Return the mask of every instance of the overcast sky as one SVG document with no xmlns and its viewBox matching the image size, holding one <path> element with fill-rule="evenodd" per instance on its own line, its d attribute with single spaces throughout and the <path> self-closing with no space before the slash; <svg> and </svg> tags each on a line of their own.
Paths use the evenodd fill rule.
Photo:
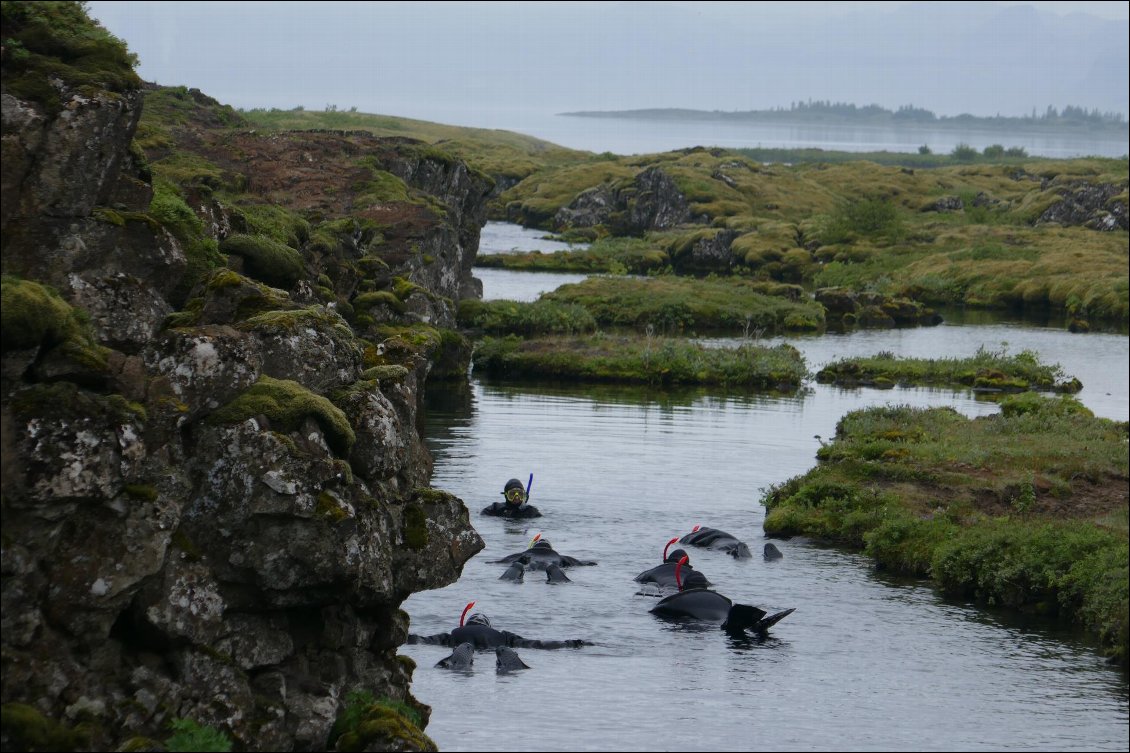
<svg viewBox="0 0 1130 753">
<path fill-rule="evenodd" d="M 89 11 L 139 55 L 141 77 L 163 84 L 191 86 L 236 107 L 337 107 L 458 124 L 503 127 L 520 113 L 670 107 L 727 110 L 765 109 L 813 98 L 890 107 L 910 103 L 942 114 L 1017 115 L 1068 105 L 1128 113 L 1128 2 L 933 3 L 825 2 L 784 3 L 670 2 L 339 3 L 235 2 L 115 2 L 94 0 Z"/>
</svg>

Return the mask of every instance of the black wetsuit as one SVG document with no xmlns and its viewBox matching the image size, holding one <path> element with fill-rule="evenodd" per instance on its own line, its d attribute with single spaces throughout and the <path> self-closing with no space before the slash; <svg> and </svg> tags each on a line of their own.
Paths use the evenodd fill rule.
<svg viewBox="0 0 1130 753">
<path fill-rule="evenodd" d="M 427 636 L 409 634 L 407 640 L 408 644 L 438 644 L 448 646 L 457 646 L 467 641 L 477 649 L 487 649 L 502 646 L 513 648 L 537 648 L 544 649 L 575 648 L 592 644 L 583 640 L 545 641 L 527 639 L 507 631 L 500 631 L 486 625 L 478 624 L 467 624 L 450 632 Z"/>
<path fill-rule="evenodd" d="M 518 519 L 521 518 L 534 518 L 543 516 L 539 510 L 535 507 L 526 503 L 517 506 L 509 504 L 505 502 L 497 502 L 488 506 L 481 511 L 481 514 L 486 515 Z"/>
<path fill-rule="evenodd" d="M 745 559 L 751 557 L 748 546 L 732 535 L 720 530 L 707 527 L 704 527 L 680 538 L 679 543 L 687 544 L 726 552 L 736 559 Z"/>
<path fill-rule="evenodd" d="M 542 540 L 537 542 L 531 547 L 521 552 L 508 555 L 494 562 L 507 564 L 515 562 L 522 562 L 528 570 L 545 570 L 550 565 L 556 565 L 562 568 L 581 566 L 593 566 L 598 564 L 594 561 L 583 561 L 573 557 L 560 554 L 553 549 L 547 541 Z"/>
<path fill-rule="evenodd" d="M 670 553 L 664 563 L 656 566 L 637 575 L 634 580 L 641 583 L 654 583 L 661 587 L 668 588 L 678 588 L 675 573 L 679 559 L 687 554 L 681 549 L 676 549 Z M 692 565 L 687 564 L 682 567 L 684 571 L 694 572 Z M 706 585 L 712 585 L 704 577 L 702 582 Z"/>
</svg>

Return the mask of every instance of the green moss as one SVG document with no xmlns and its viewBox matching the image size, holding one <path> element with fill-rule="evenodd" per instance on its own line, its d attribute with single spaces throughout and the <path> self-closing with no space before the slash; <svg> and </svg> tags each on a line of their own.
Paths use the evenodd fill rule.
<svg viewBox="0 0 1130 753">
<path fill-rule="evenodd" d="M 404 510 L 403 532 L 405 544 L 413 550 L 420 550 L 427 546 L 429 538 L 426 515 L 422 507 L 416 504 L 409 504 Z"/>
<path fill-rule="evenodd" d="M 379 382 L 398 383 L 407 378 L 409 371 L 406 367 L 395 364 L 387 364 L 368 368 L 362 373 L 362 377 L 367 380 L 376 380 Z"/>
<path fill-rule="evenodd" d="M 410 296 L 415 293 L 421 293 L 431 298 L 433 297 L 430 291 L 406 278 L 394 277 L 392 280 L 393 292 L 399 301 L 404 301 Z"/>
<path fill-rule="evenodd" d="M 326 744 L 327 749 L 346 751 L 357 751 L 373 749 L 404 749 L 434 751 L 438 748 L 421 730 L 422 719 L 417 711 L 407 703 L 386 698 L 377 700 L 370 692 L 355 689 L 348 694 L 346 704 L 332 728 Z"/>
<path fill-rule="evenodd" d="M 178 188 L 166 180 L 157 180 L 154 184 L 154 192 L 149 209 L 149 214 L 166 228 L 180 243 L 187 259 L 187 269 L 174 294 L 174 298 L 181 300 L 187 297 L 192 288 L 211 270 L 221 265 L 223 260 L 214 240 L 205 236 L 202 222 L 184 201 Z"/>
<path fill-rule="evenodd" d="M 417 499 L 426 504 L 441 504 L 446 502 L 451 499 L 451 495 L 441 490 L 425 487 L 418 487 L 413 490 L 413 496 Z"/>
<path fill-rule="evenodd" d="M 307 327 L 336 331 L 338 335 L 345 339 L 352 339 L 353 333 L 339 317 L 319 305 L 308 308 L 297 308 L 281 310 L 267 311 L 249 316 L 238 325 L 242 329 L 256 331 L 263 333 L 270 332 L 288 334 Z"/>
<path fill-rule="evenodd" d="M 240 204 L 238 210 L 247 224 L 248 234 L 267 237 L 279 244 L 297 249 L 310 239 L 311 231 L 309 222 L 295 213 L 277 205 L 265 204 Z"/>
<path fill-rule="evenodd" d="M 366 311 L 374 306 L 381 305 L 387 306 L 394 311 L 398 313 L 403 313 L 405 309 L 402 299 L 391 291 L 385 290 L 364 293 L 356 297 L 352 302 L 353 306 L 356 311 Z"/>
<path fill-rule="evenodd" d="M 343 412 L 326 398 L 315 394 L 296 382 L 262 376 L 258 381 L 237 398 L 210 415 L 207 421 L 217 424 L 228 424 L 237 423 L 260 414 L 264 415 L 276 426 L 286 431 L 297 431 L 307 417 L 314 418 L 323 430 L 328 446 L 339 456 L 346 457 L 355 440 L 355 434 Z"/>
<path fill-rule="evenodd" d="M 138 61 L 122 41 L 115 37 L 88 15 L 82 2 L 4 2 L 0 11 L 4 38 L 3 84 L 6 91 L 15 96 L 41 104 L 51 113 L 59 112 L 63 104 L 57 91 L 48 79 L 59 78 L 69 88 L 97 91 L 126 92 L 139 89 L 141 81 L 133 69 Z"/>
<path fill-rule="evenodd" d="M 89 735 L 85 730 L 72 728 L 45 716 L 34 707 L 21 703 L 7 703 L 0 707 L 0 727 L 6 740 L 12 745 L 14 750 L 35 751 L 71 751 L 88 749 L 91 743 Z"/>
<path fill-rule="evenodd" d="M 54 289 L 35 282 L 4 276 L 0 282 L 0 329 L 2 336 L 0 347 L 3 351 L 27 349 L 42 345 L 49 348 L 81 336 L 82 328 L 72 307 L 64 301 Z"/>
<path fill-rule="evenodd" d="M 190 719 L 176 718 L 171 721 L 170 725 L 174 734 L 166 742 L 169 751 L 197 752 L 202 753 L 207 752 L 226 753 L 232 749 L 232 741 L 226 734 L 213 727 L 200 724 Z"/>
<path fill-rule="evenodd" d="M 145 422 L 147 417 L 143 406 L 132 402 L 120 395 L 101 395 L 84 390 L 69 381 L 33 385 L 14 394 L 11 400 L 12 408 L 17 415 L 29 417 L 72 419 L 78 416 L 120 423 Z"/>
<path fill-rule="evenodd" d="M 324 491 L 317 497 L 315 513 L 334 522 L 338 522 L 348 518 L 349 514 L 334 494 L 328 491 Z"/>
<path fill-rule="evenodd" d="M 378 161 L 372 157 L 365 157 L 361 159 L 361 164 L 370 168 L 371 176 L 370 180 L 354 186 L 354 191 L 358 194 L 354 200 L 354 209 L 364 209 L 377 204 L 393 202 L 408 202 L 412 200 L 409 189 L 402 179 L 382 169 Z"/>
<path fill-rule="evenodd" d="M 622 274 L 645 274 L 658 272 L 668 266 L 671 260 L 659 241 L 637 238 L 605 237 L 596 239 L 588 248 L 544 253 L 540 251 L 485 255 L 478 256 L 475 263 L 477 267 L 547 271 L 559 271 Z M 577 230 L 569 234 L 576 237 Z"/>
<path fill-rule="evenodd" d="M 146 484 L 127 484 L 124 489 L 125 494 L 132 499 L 137 501 L 152 502 L 156 500 L 158 496 L 158 491 L 154 486 Z"/>
<path fill-rule="evenodd" d="M 203 558 L 203 553 L 189 537 L 185 531 L 181 528 L 174 532 L 171 538 L 171 543 L 185 555 L 188 560 L 194 562 L 199 561 Z"/>
<path fill-rule="evenodd" d="M 264 236 L 256 236 L 241 234 L 235 234 L 226 238 L 220 245 L 220 251 L 242 257 L 249 276 L 273 286 L 288 289 L 301 279 L 305 270 L 302 256 L 295 249 Z"/>
</svg>

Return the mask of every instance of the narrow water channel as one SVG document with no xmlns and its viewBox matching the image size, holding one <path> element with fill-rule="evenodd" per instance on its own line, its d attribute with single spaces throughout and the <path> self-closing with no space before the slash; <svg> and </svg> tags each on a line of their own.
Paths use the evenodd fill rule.
<svg viewBox="0 0 1130 753">
<path fill-rule="evenodd" d="M 481 653 L 468 673 L 433 668 L 450 649 L 412 644 L 400 650 L 418 662 L 412 692 L 434 708 L 428 734 L 446 750 L 1125 750 L 1130 729 L 1127 677 L 1083 641 L 1046 623 L 1005 616 L 946 600 L 921 582 L 892 579 L 875 572 L 865 558 L 798 539 L 776 542 L 784 559 L 735 561 L 726 555 L 691 549 L 692 562 L 730 599 L 772 610 L 797 607 L 763 642 L 734 640 L 714 627 L 699 629 L 665 623 L 648 612 L 657 600 L 639 593 L 633 576 L 659 562 L 664 542 L 700 524 L 727 530 L 761 551 L 764 490 L 812 467 L 819 442 L 847 411 L 880 404 L 949 405 L 970 416 L 994 413 L 997 407 L 963 392 L 919 389 L 847 390 L 814 384 L 794 396 L 722 393 L 695 389 L 656 391 L 630 387 L 510 385 L 473 379 L 467 389 L 429 390 L 425 432 L 436 462 L 433 485 L 461 496 L 488 548 L 467 563 L 459 583 L 413 596 L 405 603 L 415 633 L 450 631 L 469 600 L 497 626 L 529 638 L 590 640 L 596 645 L 559 651 L 518 650 L 531 670 L 496 675 L 493 654 Z M 833 357 L 887 350 L 902 355 L 961 355 L 985 348 L 1032 349 L 1085 382 L 1080 398 L 1099 415 L 1127 420 L 1127 337 L 1119 335 L 1073 336 L 1054 330 L 999 323 L 878 332 L 795 340 L 813 368 Z M 597 566 L 569 570 L 573 583 L 550 585 L 530 572 L 523 584 L 498 580 L 504 567 L 491 561 L 524 548 L 538 532 L 564 554 L 599 561 Z M 518 523 L 479 515 L 479 510 L 498 499 L 506 479 L 534 474 L 531 499 L 545 517 Z"/>
</svg>

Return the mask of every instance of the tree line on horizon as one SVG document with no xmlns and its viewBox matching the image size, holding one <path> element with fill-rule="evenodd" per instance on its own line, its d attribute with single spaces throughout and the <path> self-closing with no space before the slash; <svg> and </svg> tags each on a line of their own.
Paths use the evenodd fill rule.
<svg viewBox="0 0 1130 753">
<path fill-rule="evenodd" d="M 1034 106 L 1031 113 L 1023 116 L 977 116 L 966 113 L 953 116 L 939 115 L 930 110 L 909 104 L 891 110 L 877 104 L 862 105 L 826 100 L 792 101 L 788 107 L 780 106 L 764 110 L 729 111 L 719 110 L 699 110 L 679 108 L 653 108 L 622 111 L 582 111 L 562 114 L 582 116 L 613 116 L 685 118 L 756 119 L 848 120 L 856 121 L 907 123 L 960 124 L 968 123 L 1053 126 L 1127 127 L 1127 122 L 1124 113 L 1069 105 L 1060 110 L 1051 104 L 1041 113 Z"/>
</svg>

